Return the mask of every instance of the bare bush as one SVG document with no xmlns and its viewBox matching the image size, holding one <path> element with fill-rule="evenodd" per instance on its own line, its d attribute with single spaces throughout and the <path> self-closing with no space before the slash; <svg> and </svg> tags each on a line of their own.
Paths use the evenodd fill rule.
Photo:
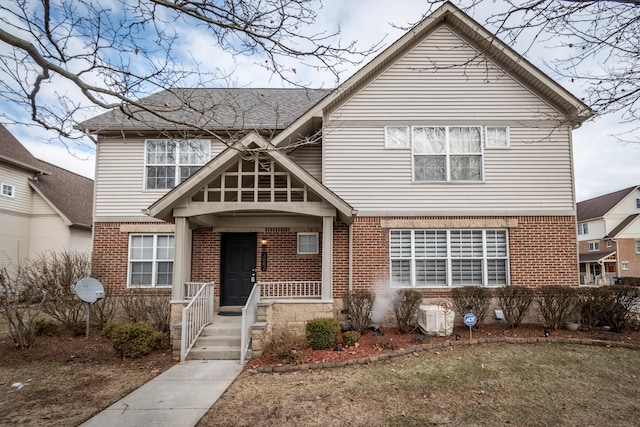
<svg viewBox="0 0 640 427">
<path fill-rule="evenodd" d="M 295 333 L 285 327 L 281 327 L 273 330 L 271 336 L 265 344 L 263 354 L 276 360 L 283 363 L 298 363 L 303 360 L 304 350 L 309 347 L 309 343 L 304 335 Z"/>
<path fill-rule="evenodd" d="M 36 334 L 36 326 L 42 310 L 42 305 L 44 301 L 44 296 L 43 292 L 36 288 L 31 286 L 25 286 L 23 280 L 24 271 L 20 265 L 10 270 L 6 267 L 0 268 L 0 307 L 1 313 L 7 321 L 9 328 L 9 333 L 15 345 L 20 348 L 28 348 L 32 346 L 34 342 Z M 37 304 L 30 304 L 33 302 Z"/>
<path fill-rule="evenodd" d="M 540 309 L 540 313 L 544 322 L 544 326 L 556 330 L 568 320 L 576 308 L 578 297 L 576 288 L 564 286 L 546 286 L 539 289 L 536 300 Z"/>
<path fill-rule="evenodd" d="M 106 296 L 103 298 L 98 300 L 91 305 L 91 318 L 101 330 L 109 323 L 114 321 L 118 306 L 118 298 L 111 296 Z"/>
<path fill-rule="evenodd" d="M 421 295 L 418 291 L 407 289 L 396 291 L 392 304 L 393 309 L 398 326 L 399 332 L 403 334 L 410 332 L 410 325 L 415 317 L 422 299 Z"/>
<path fill-rule="evenodd" d="M 486 316 L 489 310 L 491 299 L 491 292 L 483 287 L 474 286 L 468 287 L 453 288 L 451 292 L 452 300 L 457 312 L 462 316 L 467 313 L 471 312 L 476 316 L 477 320 L 476 324 L 474 328 L 479 329 L 485 322 Z"/>
<path fill-rule="evenodd" d="M 496 294 L 500 308 L 503 312 L 507 324 L 512 328 L 518 327 L 528 310 L 534 298 L 533 292 L 528 288 L 517 286 L 506 286 L 497 289 Z"/>
<path fill-rule="evenodd" d="M 75 294 L 75 285 L 81 279 L 89 276 L 91 268 L 90 257 L 88 253 L 80 252 L 62 252 L 50 251 L 28 263 L 24 271 L 23 281 L 29 286 L 41 289 L 47 294 L 43 307 L 44 312 L 58 321 L 68 329 L 72 329 L 74 325 L 84 319 L 86 308 L 85 303 Z"/>
<path fill-rule="evenodd" d="M 170 328 L 170 316 L 171 312 L 170 305 L 170 296 L 168 295 L 146 292 L 142 289 L 136 288 L 129 290 L 128 294 L 120 298 L 121 304 L 128 322 L 148 322 L 158 330 L 162 332 L 168 332 Z"/>
<path fill-rule="evenodd" d="M 365 290 L 354 290 L 356 291 L 346 292 L 343 297 L 344 306 L 348 311 L 352 329 L 358 331 L 363 335 L 366 331 L 370 324 L 370 316 L 375 300 L 375 294 L 373 291 Z"/>
</svg>

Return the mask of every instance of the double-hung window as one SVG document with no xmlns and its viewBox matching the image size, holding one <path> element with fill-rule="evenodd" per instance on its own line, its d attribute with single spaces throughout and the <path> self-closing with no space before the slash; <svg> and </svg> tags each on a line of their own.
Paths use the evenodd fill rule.
<svg viewBox="0 0 640 427">
<path fill-rule="evenodd" d="M 589 249 L 589 251 L 599 251 L 600 247 L 599 246 L 599 241 L 593 241 L 588 243 Z"/>
<path fill-rule="evenodd" d="M 424 127 L 416 126 L 412 128 L 414 181 L 418 182 L 427 181 L 482 181 L 483 177 L 482 140 L 482 127 L 475 126 L 471 127 L 460 126 L 456 127 Z"/>
<path fill-rule="evenodd" d="M 194 173 L 209 160 L 210 146 L 210 140 L 190 140 L 176 141 L 168 139 L 155 139 L 145 141 L 145 189 L 171 189 L 186 179 Z"/>
<path fill-rule="evenodd" d="M 500 286 L 508 284 L 508 252 L 507 231 L 503 229 L 489 229 L 485 230 L 390 230 L 390 274 L 392 287 L 434 287 L 467 286 Z"/>
<path fill-rule="evenodd" d="M 578 235 L 584 235 L 588 234 L 588 223 L 582 223 L 578 224 Z"/>
<path fill-rule="evenodd" d="M 11 197 L 11 198 L 15 197 L 15 191 L 14 186 L 7 184 L 2 183 L 1 186 L 1 193 L 0 193 L 2 196 Z"/>
<path fill-rule="evenodd" d="M 167 287 L 172 285 L 174 249 L 174 236 L 167 234 L 131 234 L 129 241 L 129 281 L 128 285 L 131 287 Z"/>
</svg>

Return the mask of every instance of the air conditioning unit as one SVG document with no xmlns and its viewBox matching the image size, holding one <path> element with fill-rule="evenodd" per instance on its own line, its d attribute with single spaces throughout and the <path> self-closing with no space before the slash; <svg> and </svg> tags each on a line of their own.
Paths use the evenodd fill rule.
<svg viewBox="0 0 640 427">
<path fill-rule="evenodd" d="M 430 336 L 450 336 L 453 331 L 455 313 L 451 308 L 440 305 L 420 305 L 418 312 L 418 325 L 423 334 Z"/>
</svg>

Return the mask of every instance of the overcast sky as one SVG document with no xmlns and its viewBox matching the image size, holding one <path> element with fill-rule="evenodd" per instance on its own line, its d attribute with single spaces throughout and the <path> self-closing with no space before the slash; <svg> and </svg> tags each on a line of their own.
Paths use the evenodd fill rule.
<svg viewBox="0 0 640 427">
<path fill-rule="evenodd" d="M 576 196 L 579 201 L 635 185 L 640 185 L 640 144 L 624 144 L 617 142 L 612 135 L 621 133 L 629 129 L 618 125 L 618 117 L 604 117 L 586 123 L 574 132 L 573 137 Z M 339 24 L 343 41 L 357 40 L 362 48 L 383 40 L 386 47 L 404 33 L 392 25 L 405 26 L 416 21 L 426 10 L 423 1 L 415 0 L 372 0 L 360 1 L 324 0 L 324 8 L 318 12 L 317 26 L 330 32 L 336 30 Z M 84 146 L 67 147 L 49 140 L 54 136 L 30 127 L 8 126 L 9 130 L 37 157 L 91 178 L 94 176 L 94 156 L 93 145 L 89 142 Z M 254 65 L 252 58 L 238 58 L 216 52 L 215 41 L 189 27 L 189 43 L 184 44 L 184 48 L 190 50 L 189 55 L 197 55 L 207 62 L 216 57 L 216 67 L 234 71 L 233 80 L 235 85 L 245 87 L 282 87 L 280 83 Z M 562 49 L 553 49 L 540 45 L 526 58 L 547 73 L 542 58 L 548 61 L 555 55 L 562 55 Z M 334 87 L 331 76 L 315 73 L 308 75 L 313 87 Z M 579 84 L 557 80 L 576 96 L 582 97 Z M 342 80 L 346 79 L 355 69 L 343 73 Z M 482 23 L 482 15 L 475 15 L 475 19 Z M 301 68 L 301 77 L 307 76 Z M 640 141 L 640 135 L 635 134 L 635 138 Z"/>
</svg>

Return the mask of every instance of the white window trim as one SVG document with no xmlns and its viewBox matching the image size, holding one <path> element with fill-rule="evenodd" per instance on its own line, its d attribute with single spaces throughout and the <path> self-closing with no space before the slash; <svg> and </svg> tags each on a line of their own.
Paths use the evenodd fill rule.
<svg viewBox="0 0 640 427">
<path fill-rule="evenodd" d="M 611 248 L 613 245 L 611 240 L 607 240 L 606 242 L 606 246 L 607 248 Z"/>
<path fill-rule="evenodd" d="M 485 176 L 485 156 L 484 147 L 485 127 L 477 125 L 415 125 L 410 128 L 411 152 L 411 174 L 412 182 L 416 184 L 451 183 L 480 183 L 484 182 Z M 413 141 L 414 128 L 445 128 L 445 152 L 440 154 L 427 154 L 415 153 L 415 145 Z M 450 149 L 449 136 L 450 128 L 480 128 L 480 153 L 451 153 Z M 438 181 L 428 180 L 415 180 L 415 155 L 434 156 L 445 156 L 445 169 L 446 175 L 445 180 Z M 481 162 L 480 180 L 451 180 L 450 156 L 459 155 L 468 155 L 480 156 Z"/>
<path fill-rule="evenodd" d="M 463 287 L 467 285 L 453 285 L 452 275 L 451 260 L 454 259 L 451 254 L 451 231 L 461 231 L 458 229 L 431 229 L 428 231 L 446 231 L 447 247 L 447 254 L 445 259 L 446 265 L 446 285 L 416 286 L 416 272 L 415 235 L 414 231 L 424 231 L 421 229 L 391 229 L 388 236 L 389 240 L 388 248 L 389 250 L 389 282 L 392 289 L 414 288 L 421 289 L 434 289 Z M 463 231 L 482 231 L 483 256 L 480 258 L 473 258 L 481 260 L 482 264 L 482 287 L 491 288 L 495 288 L 510 285 L 510 264 L 509 241 L 509 233 L 507 229 L 466 229 Z M 411 232 L 410 237 L 411 241 L 410 276 L 410 286 L 394 285 L 392 279 L 392 260 L 397 259 L 408 259 L 406 258 L 391 258 L 391 232 L 403 232 L 405 231 Z M 505 231 L 506 257 L 489 257 L 487 254 L 487 242 L 486 231 Z M 488 277 L 487 260 L 504 259 L 505 264 L 506 284 L 488 285 Z"/>
<path fill-rule="evenodd" d="M 640 209 L 640 198 L 636 198 L 636 208 L 639 209 Z"/>
<path fill-rule="evenodd" d="M 588 223 L 579 223 L 577 227 L 578 236 L 579 235 L 587 235 L 588 233 Z"/>
<path fill-rule="evenodd" d="M 621 269 L 626 271 L 627 270 L 629 269 L 629 262 L 627 261 L 622 261 L 621 264 Z"/>
<path fill-rule="evenodd" d="M 640 254 L 640 239 L 637 239 L 635 240 L 636 254 Z"/>
<path fill-rule="evenodd" d="M 484 144 L 485 148 L 493 150 L 506 149 L 511 148 L 510 141 L 510 126 L 487 126 L 483 128 L 484 134 Z M 506 145 L 502 146 L 488 145 L 488 128 L 499 129 L 506 129 Z"/>
<path fill-rule="evenodd" d="M 412 144 L 411 143 L 412 140 L 411 135 L 412 130 L 410 126 L 384 126 L 384 139 L 385 149 L 396 150 L 406 150 L 411 149 Z M 389 146 L 388 139 L 388 129 L 392 128 L 401 128 L 405 129 L 407 133 L 407 137 L 406 146 Z"/>
<path fill-rule="evenodd" d="M 317 232 L 298 232 L 296 238 L 297 254 L 300 255 L 314 255 L 319 253 L 319 233 Z M 316 250 L 313 252 L 308 252 L 304 251 L 304 252 L 300 250 L 300 237 L 302 236 L 315 236 L 316 242 Z"/>
<path fill-rule="evenodd" d="M 174 188 L 180 184 L 180 167 L 198 166 L 199 167 L 203 166 L 211 157 L 211 140 L 207 139 L 174 140 L 168 138 L 150 138 L 144 140 L 144 151 L 143 149 L 144 160 L 143 181 L 142 186 L 144 191 L 159 192 L 166 192 Z M 147 145 L 148 141 L 173 141 L 176 145 L 176 162 L 172 164 L 148 164 L 147 159 L 148 158 Z M 170 188 L 147 188 L 147 180 L 148 166 L 175 166 L 174 177 L 174 186 Z M 182 142 L 196 143 L 203 142 L 207 143 L 207 158 L 203 164 L 193 164 L 189 163 L 181 164 L 179 160 L 180 156 L 180 143 Z"/>
<path fill-rule="evenodd" d="M 171 233 L 130 233 L 128 242 L 127 253 L 128 260 L 127 267 L 127 288 L 143 288 L 148 289 L 155 288 L 162 289 L 171 288 L 173 284 L 163 285 L 156 285 L 157 275 L 157 262 L 165 262 L 169 260 L 157 259 L 157 241 L 159 236 L 175 236 Z M 137 237 L 138 236 L 153 236 L 153 258 L 145 260 L 131 260 L 131 246 L 133 237 Z M 152 285 L 131 285 L 131 268 L 132 262 L 152 262 Z M 174 251 L 175 249 L 175 237 L 174 239 Z M 174 280 L 172 271 L 172 281 Z M 172 265 L 173 263 L 173 259 L 171 259 Z"/>
<path fill-rule="evenodd" d="M 0 195 L 6 197 L 11 198 L 15 198 L 15 186 L 11 185 L 12 184 L 1 183 L 0 186 Z M 5 194 L 4 191 L 5 188 L 10 188 L 10 193 L 12 194 Z"/>
<path fill-rule="evenodd" d="M 600 250 L 599 243 L 599 241 L 589 241 L 588 244 L 590 253 L 591 252 L 596 252 Z"/>
</svg>

